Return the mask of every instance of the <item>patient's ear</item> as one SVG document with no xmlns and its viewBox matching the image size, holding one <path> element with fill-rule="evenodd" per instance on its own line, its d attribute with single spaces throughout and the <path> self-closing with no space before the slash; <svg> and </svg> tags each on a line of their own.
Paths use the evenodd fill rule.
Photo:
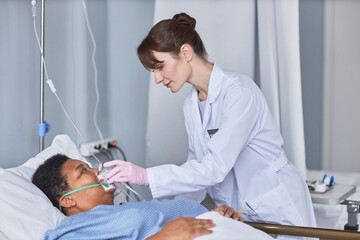
<svg viewBox="0 0 360 240">
<path fill-rule="evenodd" d="M 62 208 L 68 208 L 76 206 L 76 202 L 75 199 L 74 199 L 70 196 L 63 196 L 65 197 L 61 197 L 59 200 L 59 204 L 60 204 Z"/>
</svg>

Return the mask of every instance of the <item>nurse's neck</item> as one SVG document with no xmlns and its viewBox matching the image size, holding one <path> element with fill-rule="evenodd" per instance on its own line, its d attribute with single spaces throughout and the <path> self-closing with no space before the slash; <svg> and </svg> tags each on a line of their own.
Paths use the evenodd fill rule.
<svg viewBox="0 0 360 240">
<path fill-rule="evenodd" d="M 197 57 L 198 58 L 191 59 L 196 61 L 192 62 L 193 68 L 192 67 L 193 70 L 191 76 L 191 80 L 188 82 L 191 84 L 197 89 L 198 93 L 198 97 L 200 101 L 204 101 L 207 99 L 208 93 L 208 89 L 210 78 L 212 72 L 213 66 L 213 64 L 205 60 L 201 59 Z"/>
</svg>

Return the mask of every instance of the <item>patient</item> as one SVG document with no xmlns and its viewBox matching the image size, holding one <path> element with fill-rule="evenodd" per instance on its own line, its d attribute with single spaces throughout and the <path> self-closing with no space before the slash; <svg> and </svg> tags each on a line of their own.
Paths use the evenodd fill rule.
<svg viewBox="0 0 360 240">
<path fill-rule="evenodd" d="M 45 193 L 55 207 L 59 208 L 59 203 L 64 214 L 70 217 L 64 219 L 58 228 L 46 232 L 45 239 L 91 239 L 91 237 L 98 239 L 147 239 L 151 240 L 162 239 L 192 239 L 198 236 L 212 233 L 209 228 L 214 226 L 211 220 L 193 218 L 207 211 L 203 206 L 193 201 L 182 199 L 131 203 L 124 203 L 120 205 L 113 205 L 114 189 L 106 191 L 102 185 L 88 188 L 63 196 L 65 194 L 76 189 L 86 186 L 101 183 L 97 177 L 98 170 L 90 168 L 87 164 L 79 160 L 70 159 L 66 156 L 58 154 L 48 159 L 37 169 L 32 178 L 32 182 Z M 223 205 L 216 209 L 221 214 L 237 220 L 242 220 L 231 207 Z"/>
</svg>

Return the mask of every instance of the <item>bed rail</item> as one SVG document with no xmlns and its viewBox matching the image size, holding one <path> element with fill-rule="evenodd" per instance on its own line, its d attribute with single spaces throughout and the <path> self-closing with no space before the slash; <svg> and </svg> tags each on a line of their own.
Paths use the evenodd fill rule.
<svg viewBox="0 0 360 240">
<path fill-rule="evenodd" d="M 276 234 L 287 235 L 307 237 L 311 237 L 328 239 L 337 240 L 355 240 L 360 239 L 360 232 L 355 232 L 344 230 L 338 230 L 321 228 L 303 227 L 283 225 L 272 224 L 262 223 L 249 222 L 245 222 L 253 227 L 263 231 L 270 234 Z"/>
</svg>

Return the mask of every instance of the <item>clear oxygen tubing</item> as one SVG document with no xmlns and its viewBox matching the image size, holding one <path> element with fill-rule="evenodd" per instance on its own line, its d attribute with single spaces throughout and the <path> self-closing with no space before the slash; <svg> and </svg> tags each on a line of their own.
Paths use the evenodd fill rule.
<svg viewBox="0 0 360 240">
<path fill-rule="evenodd" d="M 100 99 L 100 96 L 98 88 L 98 75 L 97 68 L 95 60 L 96 46 L 96 42 L 90 25 L 89 20 L 87 9 L 86 5 L 85 0 L 82 0 L 82 4 L 86 20 L 87 29 L 88 29 L 92 42 L 93 46 L 92 59 L 92 65 L 94 70 L 95 78 L 95 90 L 97 99 L 96 102 L 93 117 L 93 121 L 96 129 L 100 138 L 101 142 L 101 148 L 105 147 L 104 146 L 104 143 L 103 136 L 98 125 L 97 120 L 97 112 Z"/>
<path fill-rule="evenodd" d="M 124 187 L 130 191 L 136 196 L 138 201 L 145 201 L 145 198 L 143 197 L 133 189 L 125 183 L 122 183 L 121 181 L 121 183 Z M 124 189 L 120 188 L 123 192 L 131 201 L 135 201 Z"/>
</svg>

